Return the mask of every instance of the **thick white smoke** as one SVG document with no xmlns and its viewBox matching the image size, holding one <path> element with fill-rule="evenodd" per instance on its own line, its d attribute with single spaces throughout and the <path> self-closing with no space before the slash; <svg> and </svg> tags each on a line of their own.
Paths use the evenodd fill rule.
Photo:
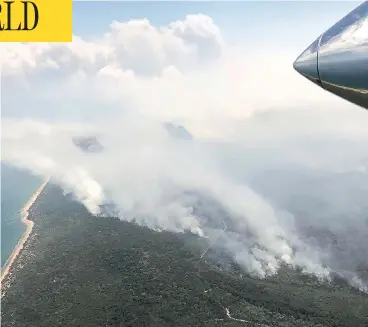
<svg viewBox="0 0 368 327">
<path fill-rule="evenodd" d="M 193 212 L 196 198 L 185 197 L 185 191 L 195 191 L 199 197 L 208 196 L 222 207 L 228 214 L 229 220 L 237 234 L 238 245 L 229 237 L 227 247 L 233 251 L 236 259 L 249 271 L 263 276 L 270 272 L 275 272 L 280 262 L 293 263 L 293 240 L 288 236 L 289 232 L 279 219 L 278 214 L 270 204 L 246 185 L 234 181 L 225 170 L 218 169 L 205 143 L 175 139 L 158 123 L 143 122 L 144 118 L 137 122 L 129 117 L 128 121 L 123 122 L 115 133 L 110 129 L 105 130 L 106 135 L 100 138 L 104 148 L 101 153 L 87 153 L 76 147 L 71 140 L 73 135 L 82 131 L 60 126 L 51 126 L 46 135 L 41 128 L 38 134 L 30 122 L 4 121 L 3 139 L 6 145 L 3 150 L 3 159 L 29 169 L 38 174 L 50 175 L 68 191 L 72 191 L 81 202 L 93 213 L 98 213 L 99 205 L 103 204 L 107 194 L 109 201 L 113 201 L 122 213 L 122 218 L 130 220 L 134 219 L 150 227 L 176 231 L 188 230 L 199 235 L 204 235 L 206 228 L 211 226 L 211 219 L 222 218 L 207 216 L 208 222 L 204 224 Z M 14 131 L 20 129 L 19 125 L 23 125 L 22 130 L 24 134 L 21 138 L 11 139 Z M 253 244 L 241 242 L 247 232 L 255 238 Z M 211 202 L 203 204 L 210 206 Z"/>
<path fill-rule="evenodd" d="M 211 18 L 203 15 L 194 15 L 160 28 L 153 27 L 146 19 L 112 24 L 109 33 L 93 42 L 76 37 L 72 44 L 8 44 L 3 51 L 3 87 L 2 160 L 28 169 L 39 175 L 50 175 L 67 191 L 71 191 L 93 214 L 98 213 L 102 204 L 112 202 L 119 208 L 122 219 L 135 220 L 152 228 L 179 232 L 187 230 L 210 239 L 219 238 L 212 246 L 225 248 L 246 271 L 261 277 L 275 273 L 283 263 L 301 267 L 306 271 L 327 278 L 332 270 L 342 272 L 342 266 L 331 267 L 330 252 L 302 232 L 311 228 L 332 230 L 338 225 L 358 224 L 358 219 L 350 220 L 340 214 L 350 208 L 361 206 L 361 202 L 350 198 L 341 209 L 338 203 L 325 201 L 330 213 L 318 220 L 316 214 L 325 208 L 294 208 L 298 196 L 304 189 L 304 198 L 312 197 L 315 190 L 300 182 L 291 183 L 296 175 L 306 174 L 309 181 L 320 173 L 333 174 L 333 181 L 339 180 L 337 173 L 358 170 L 362 180 L 366 178 L 367 164 L 364 160 L 364 146 L 368 139 L 366 113 L 325 93 L 299 77 L 291 70 L 294 54 L 250 55 L 240 48 L 229 47 Z M 104 149 L 100 152 L 84 151 L 73 143 L 73 137 L 96 136 Z M 178 139 L 164 127 L 166 122 L 182 123 L 194 136 L 194 140 Z M 346 277 L 356 286 L 365 287 L 359 276 L 352 271 Z M 360 222 L 363 237 L 368 229 Z M 198 201 L 201 201 L 202 214 L 198 213 Z M 281 175 L 278 184 L 271 181 Z M 214 211 L 216 205 L 222 210 Z"/>
</svg>

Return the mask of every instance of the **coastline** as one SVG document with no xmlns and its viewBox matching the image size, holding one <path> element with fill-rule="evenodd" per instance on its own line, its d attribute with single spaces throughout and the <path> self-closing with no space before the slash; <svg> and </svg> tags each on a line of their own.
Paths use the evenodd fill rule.
<svg viewBox="0 0 368 327">
<path fill-rule="evenodd" d="M 46 185 L 47 185 L 51 177 L 48 177 L 41 185 L 31 197 L 22 209 L 21 212 L 21 220 L 26 226 L 26 230 L 18 242 L 7 261 L 4 266 L 1 270 L 1 284 L 4 280 L 8 274 L 12 265 L 22 249 L 24 245 L 31 233 L 33 228 L 34 222 L 28 219 L 30 209 L 41 193 Z"/>
</svg>

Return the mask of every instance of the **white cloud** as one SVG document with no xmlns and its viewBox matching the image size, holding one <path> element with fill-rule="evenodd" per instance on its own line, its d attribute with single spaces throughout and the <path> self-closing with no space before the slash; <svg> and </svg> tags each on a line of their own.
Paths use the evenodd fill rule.
<svg viewBox="0 0 368 327">
<path fill-rule="evenodd" d="M 72 43 L 52 44 L 7 44 L 3 50 L 3 116 L 23 116 L 24 112 L 35 118 L 66 119 L 100 119 L 100 109 L 102 105 L 107 115 L 119 115 L 121 111 L 133 108 L 156 119 L 184 121 L 198 135 L 213 136 L 222 132 L 220 128 L 224 122 L 247 117 L 255 111 L 264 109 L 293 107 L 302 101 L 309 101 L 310 105 L 323 101 L 332 102 L 337 100 L 297 76 L 292 67 L 293 57 L 276 50 L 271 56 L 257 53 L 257 49 L 227 46 L 218 27 L 212 22 L 211 18 L 203 15 L 189 15 L 182 21 L 175 21 L 162 28 L 153 27 L 147 19 L 124 22 L 113 22 L 105 35 L 95 37 L 93 42 L 75 36 Z M 15 92 L 22 92 L 22 97 L 16 96 Z"/>
<path fill-rule="evenodd" d="M 229 213 L 233 231 L 241 234 L 250 233 L 253 237 L 246 241 L 242 236 L 235 240 L 227 231 L 223 244 L 248 271 L 262 275 L 276 270 L 281 261 L 304 266 L 307 271 L 323 272 L 318 251 L 292 231 L 293 217 L 285 218 L 282 209 L 248 186 L 249 178 L 279 166 L 302 170 L 313 168 L 317 171 L 322 169 L 352 171 L 362 167 L 363 145 L 368 139 L 366 126 L 368 118 L 363 111 L 325 92 L 299 76 L 292 68 L 293 57 L 279 48 L 264 54 L 248 45 L 229 46 L 210 17 L 203 15 L 189 15 L 184 20 L 173 22 L 164 27 L 154 27 L 147 19 L 112 23 L 107 33 L 90 40 L 75 36 L 71 44 L 8 44 L 3 47 L 2 160 L 28 168 L 41 175 L 51 174 L 67 190 L 73 190 L 76 195 L 93 213 L 103 201 L 113 200 L 123 211 L 125 220 L 140 217 L 140 221 L 154 228 L 163 228 L 177 231 L 187 229 L 200 234 L 209 232 L 222 218 L 218 214 L 206 219 L 193 214 L 193 199 L 182 192 L 193 191 L 212 197 L 214 202 Z M 102 153 L 86 154 L 73 145 L 72 136 L 95 134 L 105 149 Z M 161 125 L 166 121 L 184 124 L 197 139 L 193 142 L 171 139 Z M 290 197 L 290 188 L 278 192 Z M 212 204 L 207 202 L 205 210 L 210 210 Z M 340 153 L 349 153 L 348 159 Z"/>
<path fill-rule="evenodd" d="M 132 70 L 136 75 L 147 76 L 160 76 L 167 67 L 174 66 L 184 69 L 196 68 L 198 64 L 206 64 L 209 59 L 215 59 L 221 56 L 224 44 L 219 30 L 210 17 L 202 15 L 188 15 L 185 20 L 172 22 L 166 27 L 159 28 L 153 27 L 147 19 L 133 20 L 126 22 L 120 22 L 114 21 L 110 26 L 109 32 L 93 41 L 86 41 L 75 35 L 72 43 L 60 43 L 6 44 L 3 62 L 4 66 L 3 75 L 23 74 L 53 70 L 59 72 L 63 76 L 82 71 L 92 76 L 107 65 L 111 65 L 124 70 Z"/>
</svg>

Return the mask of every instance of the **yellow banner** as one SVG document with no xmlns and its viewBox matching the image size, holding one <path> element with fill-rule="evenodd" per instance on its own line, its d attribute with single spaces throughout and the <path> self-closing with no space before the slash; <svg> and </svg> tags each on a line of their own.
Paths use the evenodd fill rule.
<svg viewBox="0 0 368 327">
<path fill-rule="evenodd" d="M 18 0 L 6 1 L 0 1 L 0 42 L 72 42 L 72 0 L 42 0 L 22 1 Z"/>
</svg>

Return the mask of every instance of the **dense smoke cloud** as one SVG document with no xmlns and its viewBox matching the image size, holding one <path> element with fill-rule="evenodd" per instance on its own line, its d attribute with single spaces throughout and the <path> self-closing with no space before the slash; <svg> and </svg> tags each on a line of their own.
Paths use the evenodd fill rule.
<svg viewBox="0 0 368 327">
<path fill-rule="evenodd" d="M 75 36 L 72 44 L 8 44 L 3 51 L 3 83 L 2 160 L 44 176 L 51 175 L 67 192 L 71 191 L 93 213 L 98 213 L 104 203 L 114 203 L 120 211 L 122 219 L 135 220 L 152 228 L 179 232 L 185 230 L 215 240 L 213 248 L 225 248 L 246 271 L 261 277 L 274 273 L 284 263 L 302 267 L 305 271 L 326 277 L 333 271 L 343 275 L 354 285 L 364 290 L 364 278 L 357 271 L 367 263 L 368 254 L 364 243 L 368 237 L 367 175 L 368 163 L 364 149 L 368 139 L 368 116 L 366 112 L 328 94 L 300 78 L 291 68 L 293 54 L 270 51 L 271 55 L 247 52 L 241 47 L 229 47 L 211 18 L 203 15 L 192 15 L 161 28 L 153 27 L 148 20 L 137 20 L 123 23 L 113 22 L 108 33 L 92 42 Z M 73 141 L 74 137 L 95 136 L 104 149 L 98 152 L 82 151 Z M 184 125 L 194 138 L 184 131 L 167 122 Z"/>
</svg>

